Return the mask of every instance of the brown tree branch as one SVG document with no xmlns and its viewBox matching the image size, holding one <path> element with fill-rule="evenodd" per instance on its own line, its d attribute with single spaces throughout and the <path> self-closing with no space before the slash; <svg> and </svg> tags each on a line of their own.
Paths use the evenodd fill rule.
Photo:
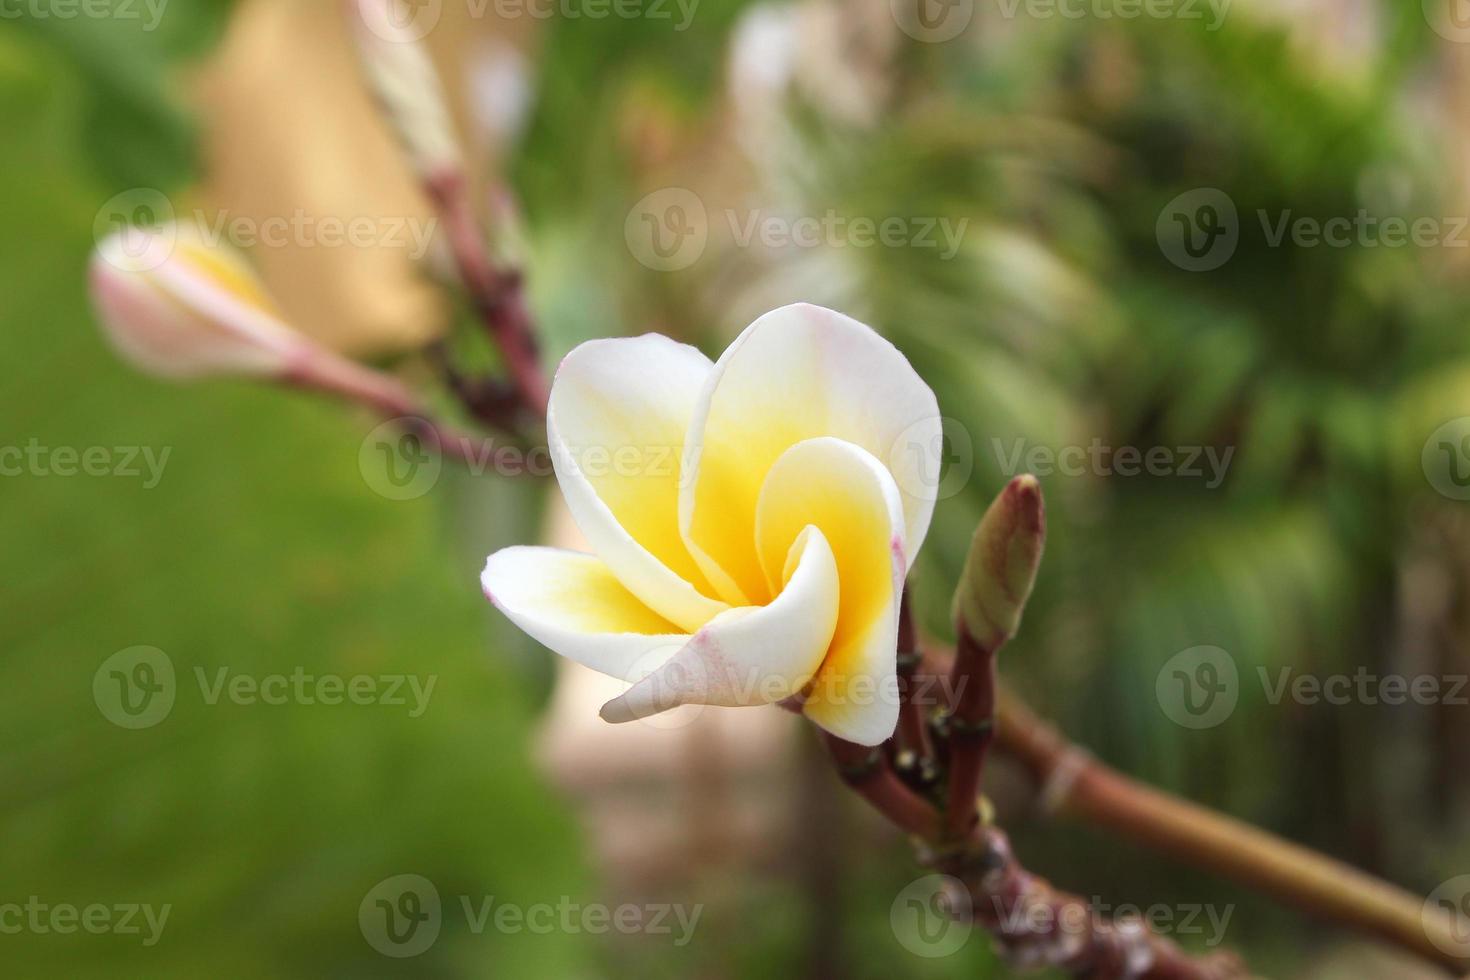
<svg viewBox="0 0 1470 980">
<path fill-rule="evenodd" d="M 1029 873 L 1016 860 L 1002 831 L 980 824 L 964 841 L 955 844 L 934 807 L 899 779 L 882 747 L 868 748 L 824 734 L 831 755 L 840 777 L 898 828 L 920 839 L 920 849 L 927 862 L 963 883 L 973 918 L 993 934 L 1005 956 L 1024 967 L 1054 966 L 1090 980 L 1228 980 L 1245 975 L 1240 960 L 1227 952 L 1196 959 L 1189 957 L 1172 942 L 1150 932 L 1142 923 L 1110 923 L 1094 912 L 1084 898 L 1056 890 L 1043 879 Z"/>
<path fill-rule="evenodd" d="M 934 807 L 902 782 L 894 772 L 882 747 L 869 748 L 823 733 L 838 775 L 856 792 L 863 797 L 896 826 L 907 833 L 931 840 L 937 838 L 940 817 Z"/>
<path fill-rule="evenodd" d="M 900 713 L 895 742 L 898 750 L 895 754 L 895 762 L 900 772 L 918 786 L 927 787 L 937 776 L 934 749 L 930 738 L 925 705 L 918 703 L 918 693 L 914 679 L 923 657 L 912 612 L 909 594 L 906 587 L 901 600 L 897 649 L 897 672 L 900 694 Z"/>
<path fill-rule="evenodd" d="M 956 700 L 945 722 L 949 748 L 949 787 L 945 813 L 947 834 L 953 840 L 963 840 L 970 835 L 978 818 L 978 801 L 984 762 L 994 731 L 997 650 L 974 640 L 962 622 L 959 626 L 959 639 L 951 673 Z"/>
<path fill-rule="evenodd" d="M 981 826 L 964 849 L 938 855 L 931 861 L 937 869 L 956 877 L 965 887 L 973 917 L 995 935 L 1001 954 L 1021 969 L 1053 967 L 1090 980 L 1229 980 L 1246 975 L 1243 963 L 1231 952 L 1217 952 L 1196 959 L 1187 955 L 1173 942 L 1153 933 L 1140 921 L 1110 922 L 1096 913 L 1085 898 L 1055 889 L 1050 883 L 1026 871 L 1015 858 L 1006 835 L 996 827 Z"/>
<path fill-rule="evenodd" d="M 282 384 L 330 395 L 361 405 L 388 420 L 397 422 L 403 430 L 417 435 L 442 455 L 465 462 L 477 462 L 480 440 L 436 418 L 413 391 L 396 378 L 334 355 L 305 359 L 280 379 Z"/>
<path fill-rule="evenodd" d="M 1099 762 L 1044 721 L 1015 694 L 1001 686 L 998 698 L 996 747 L 1023 764 L 1039 786 L 1045 810 L 1089 822 L 1142 845 L 1251 888 L 1313 916 L 1373 935 L 1459 974 L 1470 968 L 1470 959 L 1448 951 L 1464 948 L 1463 933 L 1453 915 L 1426 906 L 1422 898 L 1355 868 L 1230 817 L 1140 783 Z M 951 668 L 951 651 L 930 645 L 920 675 L 943 676 Z"/>
<path fill-rule="evenodd" d="M 1314 916 L 1374 935 L 1459 974 L 1470 968 L 1470 960 L 1447 951 L 1465 947 L 1454 917 L 1426 906 L 1423 899 L 1364 872 L 1235 819 L 1139 783 L 1098 762 L 1065 739 L 1012 694 L 1003 691 L 999 709 L 998 746 L 1024 764 L 1042 788 L 1050 809 L 1099 825 L 1143 845 L 1252 888 Z"/>
<path fill-rule="evenodd" d="M 539 362 L 533 319 L 526 304 L 521 273 L 495 269 L 469 197 L 469 181 L 461 170 L 448 170 L 429 176 L 424 184 L 444 223 L 446 239 L 467 294 L 501 354 L 522 407 L 536 418 L 545 418 L 549 394 L 546 377 Z"/>
</svg>

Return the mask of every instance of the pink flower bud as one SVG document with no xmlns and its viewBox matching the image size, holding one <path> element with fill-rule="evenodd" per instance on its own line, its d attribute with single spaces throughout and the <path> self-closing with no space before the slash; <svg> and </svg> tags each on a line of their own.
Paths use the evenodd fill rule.
<svg viewBox="0 0 1470 980">
<path fill-rule="evenodd" d="M 193 225 L 172 224 L 151 228 L 129 228 L 110 236 L 98 246 L 90 266 L 91 293 L 107 337 L 123 358 L 147 373 L 178 379 L 230 375 L 263 378 L 327 392 L 358 402 L 389 415 L 419 415 L 423 409 L 415 395 L 396 379 L 346 359 L 287 326 L 253 271 L 234 249 L 210 241 Z"/>
<path fill-rule="evenodd" d="M 1036 578 L 1045 540 L 1045 511 L 1040 485 L 1035 477 L 1028 474 L 1014 478 L 993 502 L 976 529 L 953 604 L 954 617 L 982 647 L 994 651 L 1015 634 Z"/>
<path fill-rule="evenodd" d="M 232 249 L 210 245 L 193 226 L 172 224 L 151 228 L 126 228 L 103 241 L 94 252 L 89 273 L 92 298 L 107 337 L 123 358 L 147 373 L 182 379 L 223 374 L 282 377 L 304 356 L 308 342 L 285 325 L 254 273 Z"/>
</svg>

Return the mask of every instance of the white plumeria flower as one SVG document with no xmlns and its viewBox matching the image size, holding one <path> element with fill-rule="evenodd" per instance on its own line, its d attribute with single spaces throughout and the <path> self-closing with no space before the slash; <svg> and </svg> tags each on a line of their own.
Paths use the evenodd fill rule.
<svg viewBox="0 0 1470 980">
<path fill-rule="evenodd" d="M 714 365 L 697 350 L 659 335 L 588 342 L 567 355 L 555 376 L 548 416 L 548 437 L 556 473 L 570 511 L 597 555 L 540 547 L 511 547 L 491 555 L 481 579 L 487 596 L 524 631 L 562 656 L 634 684 L 600 712 L 608 722 L 626 722 L 686 704 L 743 706 L 800 698 L 803 712 L 825 730 L 853 742 L 875 746 L 892 735 L 898 715 L 896 640 L 902 584 L 929 527 L 941 426 L 935 395 L 896 348 L 868 327 L 834 311 L 800 303 L 776 310 L 753 322 Z"/>
</svg>

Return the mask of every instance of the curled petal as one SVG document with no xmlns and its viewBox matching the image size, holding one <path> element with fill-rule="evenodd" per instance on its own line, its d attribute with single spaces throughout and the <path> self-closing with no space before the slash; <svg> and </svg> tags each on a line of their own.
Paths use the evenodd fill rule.
<svg viewBox="0 0 1470 980">
<path fill-rule="evenodd" d="M 485 595 L 521 629 L 554 652 L 601 672 L 626 680 L 634 679 L 651 655 L 660 650 L 673 651 L 688 641 L 689 636 L 651 610 L 621 585 L 609 569 L 597 557 L 555 548 L 519 546 L 503 549 L 491 555 L 481 576 Z"/>
<path fill-rule="evenodd" d="M 753 323 L 725 352 L 707 379 L 689 429 L 687 471 L 680 496 L 680 528 L 690 549 L 713 584 L 724 591 L 738 590 L 750 602 L 764 601 L 770 593 L 751 545 L 756 502 L 769 468 L 784 451 L 802 440 L 830 435 L 857 445 L 887 465 L 900 493 L 906 566 L 921 545 L 932 515 L 936 474 L 929 472 L 942 430 L 935 395 L 896 348 L 865 325 L 836 312 L 804 303 L 773 310 Z"/>
<path fill-rule="evenodd" d="M 800 692 L 810 681 L 825 657 L 838 619 L 838 573 L 832 549 L 819 529 L 810 526 L 797 534 L 783 562 L 779 595 L 767 606 L 734 608 L 713 619 L 667 662 L 601 709 L 602 718 L 610 722 L 626 722 L 688 704 L 735 706 L 775 703 Z"/>
<path fill-rule="evenodd" d="M 887 468 L 864 449 L 836 438 L 805 440 L 786 451 L 770 469 L 758 502 L 756 535 L 762 567 L 769 575 L 788 540 L 807 522 L 816 526 L 830 543 L 838 569 L 840 598 L 838 618 L 827 655 L 806 694 L 803 712 L 823 728 L 849 741 L 874 746 L 891 736 L 898 718 L 896 655 L 899 605 L 906 568 L 903 543 L 904 519 L 898 488 Z"/>
<path fill-rule="evenodd" d="M 729 607 L 711 596 L 707 581 L 685 546 L 676 521 L 682 450 L 689 419 L 711 364 L 698 350 L 653 333 L 637 338 L 592 341 L 579 346 L 562 361 L 553 386 L 548 417 L 548 436 L 557 477 L 571 513 L 592 547 L 624 585 L 652 609 L 691 633 Z"/>
</svg>

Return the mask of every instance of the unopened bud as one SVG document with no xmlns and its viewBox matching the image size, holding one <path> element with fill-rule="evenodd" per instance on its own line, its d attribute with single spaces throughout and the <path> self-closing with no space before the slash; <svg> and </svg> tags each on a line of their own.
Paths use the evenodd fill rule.
<svg viewBox="0 0 1470 980">
<path fill-rule="evenodd" d="M 421 410 L 417 400 L 397 379 L 352 362 L 288 327 L 259 279 L 237 251 L 222 244 L 212 243 L 192 224 L 165 224 L 153 228 L 126 228 L 99 243 L 89 269 L 92 297 L 106 336 L 124 359 L 146 373 L 177 379 L 230 375 L 269 379 L 330 392 L 392 415 L 415 415 Z"/>
<path fill-rule="evenodd" d="M 1040 485 L 1035 477 L 1029 474 L 1014 478 L 990 506 L 976 529 L 952 606 L 956 623 L 963 626 L 974 641 L 986 649 L 995 650 L 1016 633 L 1035 580 L 1045 541 L 1045 511 Z"/>
<path fill-rule="evenodd" d="M 446 102 L 439 76 L 421 39 L 392 8 L 400 0 L 356 0 L 348 3 L 349 17 L 355 22 L 358 51 L 369 83 L 420 177 L 426 179 L 463 170 L 463 157 Z"/>
<path fill-rule="evenodd" d="M 209 244 L 192 225 L 169 224 L 151 228 L 127 228 L 102 241 L 93 254 L 89 275 L 93 301 L 108 339 L 124 358 L 145 372 L 178 379 L 221 374 L 277 376 L 285 373 L 299 356 L 305 340 L 285 325 L 255 274 L 234 250 Z"/>
</svg>

